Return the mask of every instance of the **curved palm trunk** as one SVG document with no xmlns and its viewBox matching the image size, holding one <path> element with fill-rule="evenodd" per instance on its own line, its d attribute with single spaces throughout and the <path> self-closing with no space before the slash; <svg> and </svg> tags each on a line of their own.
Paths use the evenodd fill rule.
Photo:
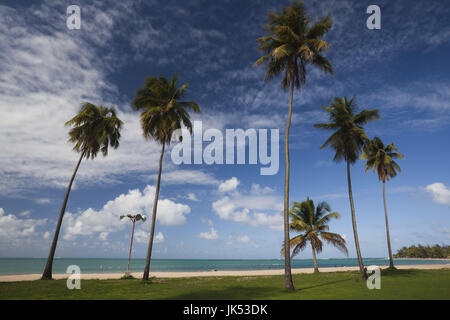
<svg viewBox="0 0 450 320">
<path fill-rule="evenodd" d="M 156 188 L 154 201 L 152 215 L 152 219 L 150 235 L 147 253 L 145 269 L 144 270 L 143 277 L 142 281 L 146 281 L 149 279 L 149 275 L 151 258 L 152 249 L 154 234 L 155 224 L 156 220 L 157 206 L 159 196 L 160 184 L 162 168 L 162 164 L 164 153 L 165 147 L 165 143 L 163 143 L 159 162 L 159 169 Z"/>
<path fill-rule="evenodd" d="M 294 90 L 294 84 L 292 81 L 291 86 L 289 108 L 284 141 L 285 161 L 285 171 L 284 194 L 284 209 L 283 213 L 284 219 L 284 247 L 285 269 L 285 289 L 292 291 L 294 290 L 294 287 L 292 279 L 290 257 L 290 250 L 289 227 L 289 172 L 290 168 L 289 155 L 289 132 L 291 123 L 292 111 L 293 98 Z"/>
<path fill-rule="evenodd" d="M 347 176 L 348 184 L 349 198 L 351 207 L 352 223 L 354 235 L 356 250 L 360 272 L 363 279 L 366 280 L 367 278 L 362 259 L 361 254 L 358 237 L 356 221 L 354 204 L 352 192 L 351 178 L 350 171 L 350 164 L 348 160 L 347 162 Z"/>
<path fill-rule="evenodd" d="M 85 154 L 83 151 L 76 166 L 68 186 L 63 202 L 58 219 L 56 228 L 51 247 L 49 253 L 46 265 L 42 275 L 41 279 L 52 279 L 52 267 L 54 256 L 56 249 L 58 239 L 67 203 L 73 182 L 82 160 Z"/>
<path fill-rule="evenodd" d="M 317 273 L 319 272 L 317 261 L 315 250 L 313 246 L 312 247 L 313 258 L 314 268 L 314 272 Z"/>
<path fill-rule="evenodd" d="M 135 217 L 132 221 L 132 230 L 130 243 L 129 256 L 128 260 L 127 273 L 125 274 L 129 275 L 130 273 L 130 265 L 132 250 L 133 240 L 135 225 L 135 221 L 136 223 Z"/>
<path fill-rule="evenodd" d="M 383 197 L 385 216 L 386 231 L 387 239 L 388 250 L 390 263 L 390 268 L 394 268 L 393 259 L 391 248 L 390 235 L 389 230 L 389 226 L 387 208 L 386 204 L 385 185 L 385 181 L 383 181 Z"/>
</svg>

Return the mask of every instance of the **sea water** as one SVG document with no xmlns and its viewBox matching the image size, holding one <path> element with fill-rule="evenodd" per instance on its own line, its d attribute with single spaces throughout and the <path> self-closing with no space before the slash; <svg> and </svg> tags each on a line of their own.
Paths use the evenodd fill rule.
<svg viewBox="0 0 450 320">
<path fill-rule="evenodd" d="M 201 259 L 152 259 L 151 264 L 151 271 L 186 272 L 221 270 L 261 270 L 284 269 L 284 261 L 280 259 L 222 259 L 215 260 Z M 128 260 L 124 259 L 86 258 L 56 258 L 53 264 L 53 273 L 66 273 L 67 267 L 71 265 L 78 265 L 83 273 L 122 273 L 126 271 Z M 0 275 L 25 274 L 42 273 L 47 259 L 40 258 L 0 258 Z M 339 267 L 358 266 L 357 258 L 346 258 L 344 259 L 318 259 L 318 267 Z M 448 260 L 393 259 L 396 265 L 441 264 L 450 264 Z M 291 261 L 293 268 L 313 268 L 313 259 L 295 259 Z M 368 258 L 364 260 L 365 266 L 375 265 L 384 266 L 389 264 L 389 260 L 384 258 Z M 145 259 L 132 259 L 130 269 L 131 272 L 142 272 L 145 265 Z"/>
</svg>

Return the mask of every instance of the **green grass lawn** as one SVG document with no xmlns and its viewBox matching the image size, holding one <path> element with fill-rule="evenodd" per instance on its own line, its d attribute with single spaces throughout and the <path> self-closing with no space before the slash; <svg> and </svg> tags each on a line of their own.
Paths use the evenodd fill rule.
<svg viewBox="0 0 450 320">
<path fill-rule="evenodd" d="M 295 292 L 288 292 L 283 289 L 283 276 L 231 277 L 210 277 L 167 279 L 154 279 L 149 283 L 142 283 L 139 279 L 117 280 L 81 280 L 81 290 L 68 290 L 66 286 L 66 280 L 44 280 L 21 282 L 0 283 L 0 299 L 222 299 L 226 300 L 239 299 L 394 299 L 450 299 L 450 268 L 440 270 L 407 270 L 383 271 L 381 279 L 381 290 L 369 290 L 356 272 L 344 272 L 294 275 Z"/>
</svg>

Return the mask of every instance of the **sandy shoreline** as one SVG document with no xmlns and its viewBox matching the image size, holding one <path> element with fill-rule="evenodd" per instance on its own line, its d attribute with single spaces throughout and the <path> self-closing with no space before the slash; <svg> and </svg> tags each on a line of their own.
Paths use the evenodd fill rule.
<svg viewBox="0 0 450 320">
<path fill-rule="evenodd" d="M 280 275 L 284 274 L 284 269 L 277 269 L 275 270 L 244 270 L 222 271 L 211 271 L 189 272 L 151 272 L 150 276 L 158 278 L 179 278 L 200 277 L 223 276 L 261 276 Z M 10 275 L 0 276 L 0 282 L 29 281 L 40 279 L 41 274 L 25 274 L 23 275 Z M 99 273 L 95 274 L 82 274 L 81 278 L 85 280 L 96 279 L 104 280 L 109 279 L 118 279 L 122 277 L 124 273 Z M 405 265 L 395 266 L 399 269 L 450 269 L 450 264 L 429 264 L 427 265 Z M 356 271 L 360 268 L 356 267 L 334 267 L 320 268 L 321 273 L 322 272 Z M 292 274 L 300 274 L 313 273 L 313 268 L 297 268 L 292 270 Z M 53 279 L 63 279 L 68 278 L 69 274 L 54 274 Z M 131 273 L 136 278 L 142 278 L 142 273 Z M 381 266 L 382 269 L 388 266 Z"/>
</svg>

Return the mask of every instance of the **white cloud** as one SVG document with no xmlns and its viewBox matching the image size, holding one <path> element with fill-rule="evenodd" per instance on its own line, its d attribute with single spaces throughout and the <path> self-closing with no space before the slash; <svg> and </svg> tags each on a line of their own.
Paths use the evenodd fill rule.
<svg viewBox="0 0 450 320">
<path fill-rule="evenodd" d="M 226 192 L 235 191 L 238 186 L 240 182 L 236 177 L 233 177 L 221 183 L 218 188 L 218 191 L 223 193 Z"/>
<path fill-rule="evenodd" d="M 160 232 L 155 236 L 154 241 L 154 243 L 162 243 L 164 240 L 164 234 L 163 236 L 162 232 Z"/>
<path fill-rule="evenodd" d="M 28 217 L 30 215 L 31 211 L 32 210 L 28 210 L 21 212 L 19 215 L 19 216 L 24 217 Z"/>
<path fill-rule="evenodd" d="M 241 243 L 248 243 L 252 240 L 246 235 L 242 236 L 237 236 L 235 237 L 236 241 L 240 242 Z"/>
<path fill-rule="evenodd" d="M 209 219 L 201 218 L 201 222 L 206 224 L 210 226 L 211 227 L 215 226 L 214 225 L 211 219 Z"/>
<path fill-rule="evenodd" d="M 135 231 L 134 238 L 135 239 L 137 243 L 142 243 L 147 244 L 149 240 L 149 232 L 150 231 L 141 229 Z M 164 242 L 164 236 L 162 232 L 158 232 L 154 237 L 153 242 L 155 244 Z"/>
<path fill-rule="evenodd" d="M 438 223 L 434 221 L 432 221 L 431 224 L 433 229 L 440 233 L 441 234 L 448 239 L 450 239 L 450 228 L 445 227 L 442 223 Z"/>
<path fill-rule="evenodd" d="M 253 184 L 251 188 L 251 189 L 250 193 L 254 195 L 270 194 L 274 192 L 275 191 L 271 188 L 267 186 L 263 187 L 263 188 L 258 184 Z"/>
<path fill-rule="evenodd" d="M 249 194 L 242 194 L 236 191 L 232 195 L 226 196 L 212 203 L 212 209 L 221 219 L 241 223 L 248 224 L 254 226 L 266 226 L 275 230 L 281 230 L 283 221 L 281 213 L 282 207 L 281 198 L 275 195 L 273 189 L 267 187 L 263 188 L 258 185 L 253 184 Z M 277 211 L 273 214 L 269 214 L 263 211 Z"/>
<path fill-rule="evenodd" d="M 39 234 L 39 233 L 36 229 L 46 224 L 47 219 L 23 219 L 13 214 L 6 214 L 4 209 L 0 207 L 0 243 L 2 247 L 7 246 L 5 247 L 19 246 L 23 245 L 23 240 L 30 239 Z"/>
<path fill-rule="evenodd" d="M 108 233 L 122 230 L 126 224 L 126 220 L 120 220 L 119 215 L 126 213 L 143 213 L 150 217 L 152 212 L 155 187 L 147 185 L 142 193 L 139 189 L 129 190 L 127 194 L 121 194 L 113 200 L 108 201 L 99 211 L 91 208 L 77 214 L 67 213 L 63 223 L 64 235 L 64 239 L 72 239 L 77 236 L 82 235 L 91 235 L 97 233 Z M 158 200 L 157 220 L 161 225 L 170 226 L 182 225 L 186 223 L 186 216 L 190 211 L 190 207 L 184 204 L 176 203 L 171 200 L 165 199 Z"/>
<path fill-rule="evenodd" d="M 200 170 L 180 170 L 164 171 L 163 169 L 161 180 L 163 184 L 183 184 L 183 185 L 187 184 L 204 185 L 218 185 L 219 181 L 211 174 Z M 156 180 L 157 174 L 146 176 L 146 177 L 153 180 Z"/>
<path fill-rule="evenodd" d="M 247 235 L 234 234 L 230 234 L 228 237 L 228 239 L 226 242 L 227 245 L 246 244 L 251 244 L 254 248 L 258 248 L 259 246 Z"/>
<path fill-rule="evenodd" d="M 44 233 L 43 236 L 44 239 L 47 240 L 50 238 L 50 231 L 49 233 L 48 231 Z"/>
<path fill-rule="evenodd" d="M 266 213 L 265 213 L 258 212 L 254 213 L 251 221 L 250 222 L 251 225 L 256 226 L 266 226 L 272 228 L 270 229 L 278 230 L 282 230 L 283 226 L 283 218 L 281 213 L 282 212 L 271 215 L 266 214 Z"/>
<path fill-rule="evenodd" d="M 210 240 L 218 239 L 219 235 L 218 235 L 216 230 L 213 228 L 211 228 L 210 231 L 206 232 L 202 232 L 197 235 L 198 238 Z"/>
<path fill-rule="evenodd" d="M 109 234 L 108 232 L 101 232 L 99 235 L 99 239 L 103 241 L 106 241 Z"/>
<path fill-rule="evenodd" d="M 47 198 L 38 198 L 34 200 L 37 204 L 47 204 L 51 203 L 51 199 Z"/>
<path fill-rule="evenodd" d="M 331 161 L 325 160 L 317 160 L 315 163 L 315 167 L 320 168 L 324 167 L 328 167 L 332 166 L 333 163 Z"/>
<path fill-rule="evenodd" d="M 450 190 L 445 184 L 441 183 L 437 182 L 439 183 L 434 183 L 426 186 L 425 190 L 431 193 L 434 202 L 450 206 Z"/>
<path fill-rule="evenodd" d="M 137 243 L 147 243 L 149 239 L 149 234 L 147 230 L 147 232 L 143 230 L 136 230 L 134 234 L 134 239 L 135 239 Z"/>
<path fill-rule="evenodd" d="M 336 199 L 347 198 L 348 196 L 348 194 L 346 193 L 332 193 L 328 194 L 324 194 L 315 196 L 314 198 L 319 199 L 326 199 L 324 200 Z"/>
<path fill-rule="evenodd" d="M 238 206 L 228 197 L 225 197 L 212 203 L 213 210 L 221 219 L 228 220 L 236 222 L 248 222 L 250 219 L 249 214 L 249 210 L 246 208 L 240 211 L 237 210 Z"/>
<path fill-rule="evenodd" d="M 194 193 L 188 193 L 188 194 L 187 198 L 192 201 L 199 201 L 199 200 Z"/>
</svg>

